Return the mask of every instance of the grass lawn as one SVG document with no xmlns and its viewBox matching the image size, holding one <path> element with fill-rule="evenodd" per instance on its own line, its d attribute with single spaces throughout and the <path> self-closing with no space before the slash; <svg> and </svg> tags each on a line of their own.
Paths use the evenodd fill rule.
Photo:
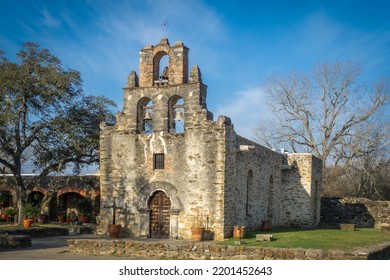
<svg viewBox="0 0 390 280">
<path fill-rule="evenodd" d="M 379 229 L 369 228 L 358 228 L 353 231 L 347 231 L 335 229 L 321 229 L 321 228 L 309 230 L 286 228 L 274 228 L 273 230 L 265 232 L 260 232 L 263 234 L 271 234 L 274 236 L 275 240 L 271 242 L 257 242 L 254 234 L 248 235 L 248 237 L 241 239 L 245 243 L 244 246 L 256 246 L 282 248 L 289 248 L 334 249 L 338 249 L 346 251 L 390 241 L 390 232 L 383 232 Z M 221 243 L 223 244 L 228 245 L 234 245 L 238 238 L 232 238 Z"/>
</svg>

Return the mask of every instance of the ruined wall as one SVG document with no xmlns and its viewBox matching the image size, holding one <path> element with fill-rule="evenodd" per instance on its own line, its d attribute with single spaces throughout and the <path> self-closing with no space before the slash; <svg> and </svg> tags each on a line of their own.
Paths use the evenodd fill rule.
<svg viewBox="0 0 390 280">
<path fill-rule="evenodd" d="M 321 223 L 326 224 L 333 224 L 346 223 L 355 224 L 356 227 L 372 227 L 379 228 L 381 223 L 385 223 L 390 224 L 390 201 L 374 201 L 364 198 L 348 198 L 326 197 L 321 198 Z"/>
<path fill-rule="evenodd" d="M 226 185 L 232 185 L 231 190 L 225 195 L 230 197 L 234 202 L 228 205 L 234 205 L 234 207 L 230 207 L 230 212 L 225 211 L 226 215 L 225 219 L 230 221 L 229 226 L 240 225 L 246 226 L 248 231 L 252 231 L 259 230 L 263 221 L 267 220 L 271 220 L 274 225 L 279 225 L 279 219 L 281 175 L 280 171 L 281 159 L 281 155 L 256 143 L 236 135 L 235 139 L 229 142 L 229 145 L 235 146 L 232 168 L 226 171 L 227 176 L 229 176 L 229 180 Z M 232 227 L 228 229 L 232 232 Z"/>
<path fill-rule="evenodd" d="M 312 227 L 319 223 L 319 216 L 321 181 L 321 161 L 310 154 L 287 154 L 287 160 L 288 166 L 283 167 L 282 178 L 282 186 L 283 190 L 281 215 L 282 219 L 282 224 L 288 226 L 294 226 L 299 225 L 301 226 Z"/>
</svg>

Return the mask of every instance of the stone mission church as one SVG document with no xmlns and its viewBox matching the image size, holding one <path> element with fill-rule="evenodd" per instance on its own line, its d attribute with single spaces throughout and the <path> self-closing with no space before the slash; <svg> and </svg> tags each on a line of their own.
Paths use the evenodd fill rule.
<svg viewBox="0 0 390 280">
<path fill-rule="evenodd" d="M 312 227 L 318 224 L 320 215 L 321 161 L 310 154 L 279 153 L 237 135 L 229 116 L 220 116 L 215 120 L 206 107 L 207 86 L 203 83 L 199 67 L 194 65 L 189 73 L 188 57 L 189 49 L 180 41 L 171 46 L 167 38 L 163 38 L 157 46 L 148 45 L 140 51 L 140 64 L 139 77 L 133 70 L 129 75 L 123 93 L 123 111 L 118 113 L 115 125 L 102 123 L 100 141 L 100 177 L 101 199 L 99 234 L 107 233 L 107 225 L 112 222 L 112 208 L 106 207 L 114 203 L 121 208 L 116 213 L 116 223 L 122 224 L 123 235 L 135 237 L 170 238 L 190 239 L 192 226 L 201 224 L 206 228 L 207 238 L 221 240 L 232 236 L 234 226 L 245 226 L 247 231 L 258 230 L 262 222 L 268 220 L 275 226 L 297 226 Z M 168 58 L 168 66 L 163 69 L 161 61 Z"/>
</svg>

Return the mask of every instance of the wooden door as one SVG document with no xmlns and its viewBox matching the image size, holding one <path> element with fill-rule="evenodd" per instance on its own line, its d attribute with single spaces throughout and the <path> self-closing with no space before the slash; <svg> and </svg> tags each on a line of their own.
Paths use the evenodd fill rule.
<svg viewBox="0 0 390 280">
<path fill-rule="evenodd" d="M 150 213 L 150 236 L 153 238 L 169 238 L 170 218 L 169 211 L 171 207 L 171 202 L 167 195 L 162 191 L 156 191 L 151 198 L 149 203 Z"/>
</svg>

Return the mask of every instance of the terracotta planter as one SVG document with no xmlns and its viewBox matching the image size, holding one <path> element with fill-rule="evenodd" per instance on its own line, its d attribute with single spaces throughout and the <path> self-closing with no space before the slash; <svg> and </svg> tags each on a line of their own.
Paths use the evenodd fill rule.
<svg viewBox="0 0 390 280">
<path fill-rule="evenodd" d="M 88 216 L 84 215 L 80 215 L 79 217 L 79 221 L 82 223 L 88 223 Z"/>
<path fill-rule="evenodd" d="M 191 228 L 191 239 L 195 241 L 202 241 L 203 239 L 205 228 L 203 227 L 195 227 Z"/>
<path fill-rule="evenodd" d="M 65 221 L 65 216 L 64 215 L 61 215 L 57 216 L 57 218 L 59 223 L 64 223 Z"/>
<path fill-rule="evenodd" d="M 245 226 L 240 226 L 242 227 L 236 226 L 234 226 L 233 235 L 234 238 L 244 238 L 245 236 Z"/>
<path fill-rule="evenodd" d="M 28 228 L 31 227 L 32 223 L 31 219 L 25 219 L 24 218 L 23 223 L 24 228 Z"/>
<path fill-rule="evenodd" d="M 261 226 L 261 230 L 264 231 L 270 231 L 271 229 L 271 221 L 267 220 L 265 221 L 263 221 Z"/>
<path fill-rule="evenodd" d="M 9 222 L 13 222 L 14 218 L 13 216 L 7 216 L 6 221 Z"/>
<path fill-rule="evenodd" d="M 109 236 L 112 238 L 117 238 L 119 237 L 122 225 L 118 224 L 111 224 L 108 226 Z"/>
</svg>

